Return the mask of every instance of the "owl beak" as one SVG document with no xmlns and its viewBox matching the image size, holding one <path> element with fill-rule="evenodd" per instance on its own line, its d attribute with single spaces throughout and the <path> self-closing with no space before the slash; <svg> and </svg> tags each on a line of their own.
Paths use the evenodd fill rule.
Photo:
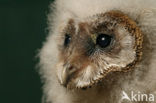
<svg viewBox="0 0 156 103">
<path fill-rule="evenodd" d="M 65 64 L 64 66 L 63 64 L 63 69 L 61 73 L 61 84 L 66 87 L 67 87 L 67 85 L 71 79 L 73 75 L 73 74 L 76 70 L 76 68 L 75 68 L 69 64 Z"/>
</svg>

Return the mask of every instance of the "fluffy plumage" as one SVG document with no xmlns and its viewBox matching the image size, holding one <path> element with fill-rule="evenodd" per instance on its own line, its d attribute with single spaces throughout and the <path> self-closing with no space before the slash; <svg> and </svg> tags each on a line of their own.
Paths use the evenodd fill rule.
<svg viewBox="0 0 156 103">
<path fill-rule="evenodd" d="M 156 64 L 156 40 L 155 42 L 156 36 L 156 8 L 156 2 L 153 0 L 134 0 L 136 1 L 128 0 L 78 0 L 80 1 L 72 0 L 56 0 L 51 6 L 52 11 L 49 15 L 49 35 L 41 50 L 39 54 L 40 60 L 40 73 L 43 79 L 44 83 L 44 102 L 63 103 L 130 103 L 127 101 L 121 100 L 122 90 L 129 94 L 132 91 L 139 91 L 143 93 L 152 93 L 156 95 L 156 68 L 155 70 Z M 114 41 L 108 48 L 102 49 L 96 45 L 96 39 L 100 32 L 101 33 L 115 36 Z M 64 42 L 65 37 L 68 33 L 71 37 L 71 43 L 65 47 Z M 87 88 L 85 91 L 79 88 L 84 88 L 92 86 L 92 88 Z M 127 69 L 131 69 L 126 72 L 121 72 Z M 141 56 L 143 58 L 140 60 Z"/>
</svg>

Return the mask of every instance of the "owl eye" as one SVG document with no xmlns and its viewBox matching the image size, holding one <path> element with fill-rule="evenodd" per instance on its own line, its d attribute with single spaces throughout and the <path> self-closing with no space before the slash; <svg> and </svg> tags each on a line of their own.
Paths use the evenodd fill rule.
<svg viewBox="0 0 156 103">
<path fill-rule="evenodd" d="M 103 48 L 105 48 L 110 45 L 110 44 L 112 40 L 112 36 L 105 34 L 99 34 L 96 40 L 96 44 Z"/>
<path fill-rule="evenodd" d="M 69 44 L 71 40 L 71 36 L 69 34 L 65 34 L 64 46 L 67 46 Z"/>
</svg>

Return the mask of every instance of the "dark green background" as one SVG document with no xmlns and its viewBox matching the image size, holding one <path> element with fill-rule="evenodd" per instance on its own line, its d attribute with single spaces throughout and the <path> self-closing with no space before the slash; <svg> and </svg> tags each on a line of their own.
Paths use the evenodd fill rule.
<svg viewBox="0 0 156 103">
<path fill-rule="evenodd" d="M 38 60 L 34 59 L 36 54 L 38 49 L 42 47 L 42 42 L 44 41 L 48 31 L 46 30 L 47 24 L 47 16 L 49 8 L 49 4 L 53 1 L 51 0 L 0 0 L 0 103 L 41 103 L 42 89 L 41 90 L 42 85 L 40 81 L 40 77 L 35 69 L 35 65 L 36 65 Z"/>
</svg>

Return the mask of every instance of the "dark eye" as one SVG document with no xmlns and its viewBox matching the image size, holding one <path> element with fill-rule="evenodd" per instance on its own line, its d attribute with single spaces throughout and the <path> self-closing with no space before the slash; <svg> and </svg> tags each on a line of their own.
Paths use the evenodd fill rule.
<svg viewBox="0 0 156 103">
<path fill-rule="evenodd" d="M 66 46 L 70 43 L 71 39 L 70 35 L 68 34 L 65 35 L 64 46 Z"/>
<path fill-rule="evenodd" d="M 105 48 L 110 45 L 112 38 L 112 36 L 105 34 L 99 34 L 96 40 L 96 44 L 103 48 Z"/>
</svg>

